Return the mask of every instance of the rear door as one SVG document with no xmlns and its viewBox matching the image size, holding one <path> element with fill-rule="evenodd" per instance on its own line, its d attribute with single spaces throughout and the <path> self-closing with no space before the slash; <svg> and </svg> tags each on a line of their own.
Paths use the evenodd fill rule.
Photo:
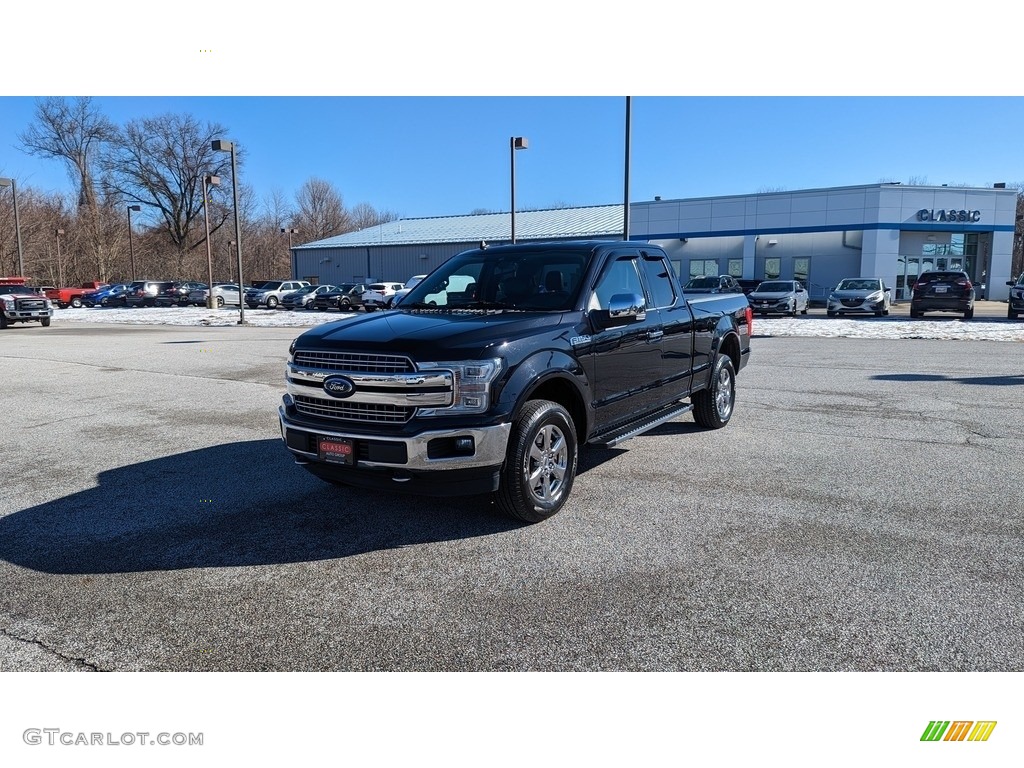
<svg viewBox="0 0 1024 768">
<path fill-rule="evenodd" d="M 658 310 L 663 334 L 661 341 L 662 350 L 660 383 L 662 390 L 657 396 L 658 401 L 667 402 L 686 396 L 690 392 L 693 359 L 693 316 L 688 306 L 679 294 L 672 278 L 671 267 L 661 252 L 641 251 L 641 266 L 647 289 L 648 305 Z"/>
</svg>

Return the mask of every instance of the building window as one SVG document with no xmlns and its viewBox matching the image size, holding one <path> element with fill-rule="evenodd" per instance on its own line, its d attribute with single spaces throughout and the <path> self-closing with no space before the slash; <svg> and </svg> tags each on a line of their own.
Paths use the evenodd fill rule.
<svg viewBox="0 0 1024 768">
<path fill-rule="evenodd" d="M 781 278 L 781 259 L 778 257 L 773 257 L 769 258 L 766 258 L 764 264 L 764 278 L 773 280 Z"/>
<path fill-rule="evenodd" d="M 810 261 L 809 257 L 798 257 L 793 259 L 794 271 L 793 279 L 800 281 L 805 287 L 809 289 L 809 273 Z"/>
<path fill-rule="evenodd" d="M 707 275 L 716 276 L 719 274 L 717 260 L 691 260 L 689 264 L 689 274 L 690 278 L 698 277 Z"/>
<path fill-rule="evenodd" d="M 743 259 L 728 259 L 728 274 L 733 277 L 739 278 L 743 276 Z"/>
</svg>

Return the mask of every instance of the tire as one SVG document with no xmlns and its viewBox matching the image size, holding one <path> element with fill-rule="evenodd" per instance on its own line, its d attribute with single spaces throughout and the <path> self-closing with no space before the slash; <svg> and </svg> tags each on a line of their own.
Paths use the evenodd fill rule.
<svg viewBox="0 0 1024 768">
<path fill-rule="evenodd" d="M 82 299 L 79 297 L 75 297 L 71 299 L 70 306 L 73 308 L 81 308 L 83 305 Z"/>
<path fill-rule="evenodd" d="M 835 317 L 837 313 L 835 311 L 827 310 L 826 315 L 827 313 L 827 317 Z"/>
<path fill-rule="evenodd" d="M 909 314 L 910 318 L 914 319 L 919 318 L 923 315 L 922 314 L 921 312 L 912 308 Z"/>
<path fill-rule="evenodd" d="M 875 317 L 882 317 L 884 313 L 884 310 L 878 310 L 874 312 Z"/>
<path fill-rule="evenodd" d="M 697 424 L 707 429 L 718 429 L 727 425 L 734 411 L 735 399 L 735 372 L 731 357 L 719 353 L 712 371 L 709 387 L 694 394 L 691 400 L 694 406 L 694 418 Z"/>
<path fill-rule="evenodd" d="M 809 305 L 805 305 L 804 309 L 801 312 L 802 315 L 808 315 L 809 311 Z"/>
<path fill-rule="evenodd" d="M 1014 311 L 1012 308 L 1008 308 L 1007 313 L 1007 318 L 1010 319 L 1017 319 L 1018 317 L 1018 312 Z"/>
<path fill-rule="evenodd" d="M 51 322 L 51 318 L 47 317 L 45 318 L 41 318 L 40 320 L 42 327 L 49 327 Z"/>
<path fill-rule="evenodd" d="M 8 320 L 1 310 L 0 312 L 0 329 L 4 329 L 8 327 Z"/>
<path fill-rule="evenodd" d="M 967 320 L 973 319 L 974 315 L 974 308 L 972 307 L 965 311 L 962 319 Z"/>
<path fill-rule="evenodd" d="M 216 296 L 215 299 L 216 304 L 217 308 L 221 308 L 225 305 L 225 301 L 223 296 Z"/>
<path fill-rule="evenodd" d="M 346 298 L 345 298 L 338 301 L 337 306 L 338 311 L 349 311 L 351 308 L 351 302 Z"/>
<path fill-rule="evenodd" d="M 373 311 L 377 308 L 371 305 L 364 305 L 364 310 L 367 312 L 371 312 Z"/>
<path fill-rule="evenodd" d="M 501 482 L 495 497 L 498 505 L 506 514 L 528 523 L 536 523 L 548 519 L 560 510 L 569 496 L 577 469 L 577 437 L 575 427 L 567 411 L 559 404 L 544 400 L 534 400 L 526 403 L 514 420 L 505 463 L 501 473 Z"/>
<path fill-rule="evenodd" d="M 267 309 L 274 309 L 278 306 L 279 302 L 277 298 L 273 296 L 269 296 L 267 300 Z"/>
</svg>

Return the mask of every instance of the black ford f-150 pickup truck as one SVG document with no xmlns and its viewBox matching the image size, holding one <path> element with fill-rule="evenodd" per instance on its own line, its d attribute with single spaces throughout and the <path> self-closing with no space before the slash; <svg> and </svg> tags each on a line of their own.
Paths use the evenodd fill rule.
<svg viewBox="0 0 1024 768">
<path fill-rule="evenodd" d="M 298 463 L 327 482 L 440 496 L 491 493 L 504 511 L 528 523 L 544 520 L 562 508 L 574 483 L 579 445 L 610 447 L 692 409 L 697 424 L 712 429 L 726 426 L 734 411 L 736 374 L 748 363 L 752 315 L 743 293 L 686 297 L 663 251 L 657 246 L 624 240 L 483 246 L 458 254 L 419 283 L 394 309 L 321 325 L 302 334 L 291 345 L 286 372 L 286 393 L 279 411 L 282 438 Z"/>
</svg>

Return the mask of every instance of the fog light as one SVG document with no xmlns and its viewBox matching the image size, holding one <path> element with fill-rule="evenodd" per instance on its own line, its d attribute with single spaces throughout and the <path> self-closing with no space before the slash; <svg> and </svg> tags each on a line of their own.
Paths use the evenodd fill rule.
<svg viewBox="0 0 1024 768">
<path fill-rule="evenodd" d="M 474 442 L 472 437 L 459 437 L 455 439 L 455 449 L 459 452 L 466 452 L 471 453 L 474 449 Z"/>
</svg>

